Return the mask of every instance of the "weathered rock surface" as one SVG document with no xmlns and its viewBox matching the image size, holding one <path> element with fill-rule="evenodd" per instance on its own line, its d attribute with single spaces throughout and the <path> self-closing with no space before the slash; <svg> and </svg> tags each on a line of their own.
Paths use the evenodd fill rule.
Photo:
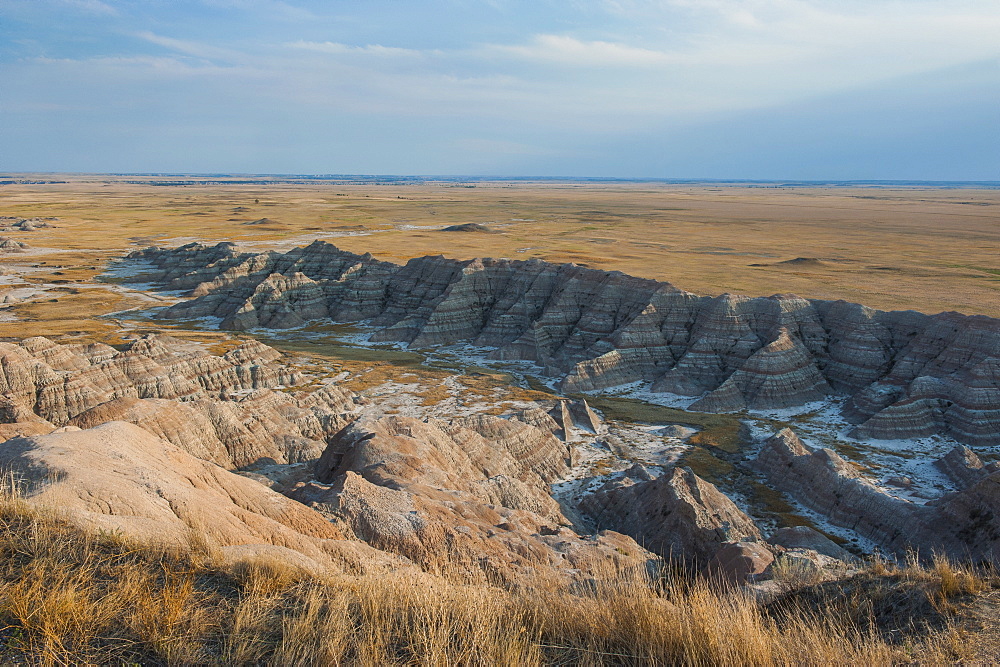
<svg viewBox="0 0 1000 667">
<path fill-rule="evenodd" d="M 49 228 L 54 226 L 49 222 L 58 218 L 41 218 L 37 217 L 29 218 L 25 218 L 10 216 L 0 216 L 0 225 L 4 225 L 3 229 L 6 231 L 34 231 L 40 228 Z"/>
<path fill-rule="evenodd" d="M 771 544 L 778 545 L 787 549 L 799 548 L 812 550 L 831 558 L 837 559 L 846 562 L 851 562 L 857 560 L 852 554 L 819 532 L 807 526 L 792 526 L 778 529 L 771 534 L 767 541 Z"/>
<path fill-rule="evenodd" d="M 207 246 L 192 243 L 173 250 L 149 249 L 129 255 L 154 267 L 143 279 L 188 292 L 193 298 L 165 310 L 165 317 L 218 316 L 223 328 L 292 327 L 320 317 L 344 322 L 365 320 L 379 328 L 373 338 L 419 346 L 464 342 L 494 349 L 495 358 L 534 361 L 563 380 L 564 391 L 594 390 L 636 381 L 652 382 L 654 390 L 700 397 L 695 409 L 722 411 L 795 406 L 834 393 L 849 396 L 844 411 L 864 437 L 891 438 L 941 433 L 973 445 L 996 444 L 1000 438 L 1000 320 L 954 313 L 880 312 L 857 304 L 804 299 L 791 295 L 753 298 L 730 295 L 699 297 L 660 282 L 566 264 L 488 259 L 461 261 L 435 257 L 416 258 L 402 266 L 343 251 L 320 241 L 285 253 L 240 253 L 230 244 Z"/>
<path fill-rule="evenodd" d="M 755 463 L 773 487 L 788 493 L 805 506 L 823 515 L 834 524 L 849 528 L 900 555 L 914 549 L 926 557 L 938 552 L 962 560 L 969 559 L 1000 564 L 1000 471 L 979 473 L 973 464 L 957 475 L 970 481 L 967 487 L 923 505 L 892 497 L 880 491 L 850 463 L 829 449 L 809 450 L 790 429 L 784 429 L 767 440 Z M 949 458 L 951 470 L 959 470 L 965 463 L 964 451 Z"/>
<path fill-rule="evenodd" d="M 633 482 L 625 477 L 625 485 L 596 492 L 582 500 L 580 509 L 600 527 L 612 529 L 627 534 L 649 549 L 664 556 L 689 560 L 702 565 L 708 564 L 723 543 L 761 539 L 761 534 L 752 520 L 712 484 L 700 478 L 687 468 L 676 468 L 672 471 L 651 481 Z"/>
<path fill-rule="evenodd" d="M 866 537 L 894 551 L 904 552 L 920 530 L 921 516 L 925 508 L 887 495 L 862 476 L 855 466 L 830 449 L 810 450 L 791 429 L 785 428 L 767 440 L 756 460 L 755 465 L 774 488 L 787 492 L 806 507 L 823 515 L 836 525 L 849 527 Z"/>
<path fill-rule="evenodd" d="M 10 238 L 0 236 L 0 252 L 5 253 L 17 253 L 24 252 L 25 249 L 29 247 L 27 244 Z"/>
<path fill-rule="evenodd" d="M 326 446 L 326 438 L 347 425 L 354 406 L 352 395 L 330 384 L 304 396 L 275 392 L 270 389 L 299 382 L 295 374 L 273 363 L 280 355 L 274 350 L 255 341 L 244 343 L 222 356 L 210 355 L 197 347 L 166 336 L 148 336 L 131 342 L 123 351 L 101 344 L 59 344 L 39 336 L 16 343 L 0 343 L 0 423 L 0 435 L 39 434 L 67 424 L 88 428 L 113 420 L 133 422 L 196 456 L 231 469 L 266 460 L 285 464 L 319 458 Z"/>
<path fill-rule="evenodd" d="M 584 399 L 570 401 L 564 400 L 558 401 L 548 414 L 552 421 L 557 427 L 554 432 L 559 432 L 564 440 L 571 440 L 576 434 L 577 430 L 581 430 L 585 433 L 598 434 L 602 432 L 602 422 L 600 418 L 589 406 Z M 549 424 L 545 421 L 534 417 L 520 416 L 521 420 L 533 419 L 545 428 Z"/>
<path fill-rule="evenodd" d="M 510 583 L 544 570 L 559 572 L 572 577 L 593 576 L 608 567 L 641 567 L 651 555 L 626 536 L 606 531 L 593 537 L 581 537 L 568 527 L 557 502 L 549 495 L 548 484 L 566 470 L 566 447 L 549 432 L 519 421 L 481 415 L 445 422 L 396 416 L 356 422 L 334 437 L 316 466 L 317 483 L 302 482 L 289 495 L 350 526 L 354 533 L 373 546 L 411 559 L 424 567 L 445 569 L 474 576 L 488 575 Z"/>
<path fill-rule="evenodd" d="M 775 560 L 774 556 L 764 543 L 758 542 L 735 542 L 722 545 L 716 552 L 709 563 L 707 569 L 710 574 L 732 582 L 746 582 L 764 574 Z"/>
<path fill-rule="evenodd" d="M 378 551 L 352 538 L 349 529 L 339 528 L 321 514 L 250 480 L 193 456 L 134 425 L 122 422 L 109 422 L 85 431 L 71 427 L 52 434 L 10 439 L 0 445 L 0 465 L 31 483 L 27 492 L 28 501 L 45 507 L 58 508 L 67 519 L 89 528 L 120 532 L 127 536 L 154 543 L 187 546 L 193 539 L 220 551 L 228 559 L 276 558 L 316 571 L 364 572 L 411 567 L 404 559 Z"/>
<path fill-rule="evenodd" d="M 959 488 L 966 488 L 995 472 L 1000 471 L 1000 465 L 995 462 L 985 466 L 981 459 L 967 447 L 958 446 L 940 459 L 934 462 L 936 467 L 942 471 L 957 484 Z"/>
</svg>

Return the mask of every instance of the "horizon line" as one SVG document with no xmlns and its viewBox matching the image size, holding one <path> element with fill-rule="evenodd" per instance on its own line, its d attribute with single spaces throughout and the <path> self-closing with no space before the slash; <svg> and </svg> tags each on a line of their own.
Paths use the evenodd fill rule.
<svg viewBox="0 0 1000 667">
<path fill-rule="evenodd" d="M 27 171 L 0 171 L 0 179 L 6 180 L 36 176 L 77 176 L 130 177 L 216 178 L 298 179 L 309 180 L 354 180 L 365 179 L 498 182 L 509 181 L 594 182 L 636 182 L 690 184 L 702 183 L 721 184 L 822 184 L 839 185 L 843 184 L 862 185 L 953 185 L 1000 187 L 999 180 L 908 179 L 849 179 L 745 178 L 657 177 L 575 176 L 452 174 L 330 173 L 232 172 L 169 172 L 165 171 L 117 172 Z M 0 182 L 0 185 L 32 183 Z"/>
</svg>

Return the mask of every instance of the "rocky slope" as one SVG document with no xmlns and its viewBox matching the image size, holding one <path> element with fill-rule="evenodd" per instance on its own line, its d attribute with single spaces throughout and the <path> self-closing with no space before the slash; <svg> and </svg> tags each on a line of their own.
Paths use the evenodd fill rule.
<svg viewBox="0 0 1000 667">
<path fill-rule="evenodd" d="M 585 497 L 580 507 L 598 526 L 611 528 L 632 536 L 650 549 L 665 557 L 706 565 L 724 543 L 763 539 L 753 521 L 712 484 L 700 478 L 687 468 L 674 468 L 671 472 L 652 480 L 634 479 L 627 476 L 607 488 Z"/>
<path fill-rule="evenodd" d="M 377 550 L 354 539 L 347 527 L 333 525 L 326 517 L 255 482 L 196 457 L 134 425 L 122 422 L 109 422 L 85 431 L 71 426 L 46 435 L 14 438 L 0 445 L 0 465 L 28 484 L 27 501 L 58 509 L 70 521 L 89 528 L 119 533 L 126 538 L 173 546 L 203 545 L 229 561 L 277 559 L 313 572 L 374 572 L 412 567 L 406 560 Z"/>
<path fill-rule="evenodd" d="M 923 505 L 886 495 L 866 479 L 859 469 L 829 449 L 810 450 L 790 429 L 784 429 L 766 441 L 754 464 L 773 487 L 788 493 L 804 506 L 823 515 L 833 524 L 851 529 L 891 551 L 903 556 L 910 550 L 917 550 L 925 557 L 935 553 L 945 554 L 959 560 L 987 561 L 994 564 L 1000 561 L 1000 473 L 995 466 L 984 466 L 972 452 L 961 449 L 951 452 L 937 464 L 960 482 L 960 489 Z"/>
<path fill-rule="evenodd" d="M 131 422 L 203 459 L 231 470 L 260 462 L 293 463 L 317 458 L 326 447 L 326 438 L 346 426 L 355 407 L 352 394 L 332 385 L 295 395 L 273 390 L 300 381 L 295 372 L 273 363 L 280 356 L 275 350 L 251 340 L 221 356 L 208 354 L 196 346 L 165 336 L 148 336 L 131 342 L 122 351 L 103 344 L 59 344 L 39 336 L 16 343 L 0 343 L 0 436 L 41 434 L 67 424 L 87 428 L 113 420 Z"/>
<path fill-rule="evenodd" d="M 796 406 L 832 393 L 848 396 L 843 412 L 863 437 L 894 438 L 940 433 L 972 445 L 995 444 L 1000 436 L 1000 320 L 954 313 L 880 312 L 858 304 L 804 299 L 791 295 L 752 298 L 727 294 L 702 298 L 661 282 L 566 264 L 488 259 L 461 261 L 435 257 L 416 258 L 402 266 L 351 253 L 320 241 L 284 253 L 242 253 L 228 243 L 137 251 L 126 260 L 146 268 L 142 278 L 173 290 L 185 290 L 192 298 L 165 311 L 165 317 L 219 317 L 223 328 L 294 327 L 318 318 L 344 322 L 367 321 L 378 328 L 373 339 L 422 346 L 463 342 L 494 349 L 495 358 L 533 361 L 563 380 L 564 390 L 593 390 L 635 381 L 651 381 L 653 390 L 699 397 L 694 409 L 715 411 Z"/>
<path fill-rule="evenodd" d="M 423 567 L 522 585 L 538 576 L 594 575 L 623 568 L 642 568 L 652 556 L 627 536 L 607 531 L 592 536 L 575 532 L 549 492 L 549 483 L 567 470 L 567 447 L 547 431 L 520 421 L 478 414 L 448 422 L 395 416 L 356 422 L 333 438 L 315 468 L 315 481 L 302 481 L 286 491 L 293 497 L 350 526 L 354 533 L 375 547 L 410 559 Z"/>
<path fill-rule="evenodd" d="M 118 349 L 105 345 L 57 344 L 41 337 L 0 345 L 0 464 L 31 482 L 30 501 L 58 506 L 79 523 L 141 539 L 180 544 L 197 534 L 232 558 L 277 557 L 318 572 L 418 566 L 497 581 L 522 582 L 539 575 L 565 581 L 631 568 L 644 568 L 652 555 L 621 533 L 576 534 L 549 491 L 549 484 L 567 471 L 569 449 L 553 434 L 564 427 L 540 408 L 526 417 L 542 421 L 542 429 L 521 420 L 475 415 L 447 421 L 395 417 L 358 419 L 354 396 L 332 384 L 286 392 L 276 389 L 304 380 L 279 361 L 277 351 L 249 341 L 218 357 L 197 346 L 168 336 L 145 336 Z M 562 406 L 568 425 L 575 419 L 596 430 L 600 428 L 597 416 L 582 402 Z"/>
</svg>

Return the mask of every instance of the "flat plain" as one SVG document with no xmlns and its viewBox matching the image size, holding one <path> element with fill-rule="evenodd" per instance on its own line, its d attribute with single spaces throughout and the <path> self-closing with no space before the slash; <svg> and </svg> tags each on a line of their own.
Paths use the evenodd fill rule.
<svg viewBox="0 0 1000 667">
<path fill-rule="evenodd" d="M 28 252 L 6 254 L 0 261 L 19 277 L 7 280 L 13 286 L 44 288 L 44 292 L 11 306 L 8 321 L 0 322 L 0 338 L 37 334 L 106 339 L 118 329 L 114 321 L 96 317 L 136 305 L 135 297 L 92 281 L 112 259 L 138 247 L 229 240 L 253 249 L 288 248 L 320 238 L 348 250 L 398 262 L 417 256 L 438 254 L 461 259 L 487 256 L 567 262 L 666 281 L 697 294 L 737 293 L 757 296 L 788 292 L 811 298 L 850 300 L 884 310 L 911 309 L 932 313 L 948 310 L 1000 317 L 1000 189 L 889 187 L 603 182 L 308 182 L 238 183 L 233 177 L 220 179 L 135 177 L 45 175 L 49 183 L 26 184 L 16 180 L 42 180 L 21 176 L 0 187 L 0 216 L 53 219 L 33 232 L 9 231 L 2 235 L 29 244 Z M 487 230 L 446 232 L 445 226 L 478 223 Z"/>
</svg>

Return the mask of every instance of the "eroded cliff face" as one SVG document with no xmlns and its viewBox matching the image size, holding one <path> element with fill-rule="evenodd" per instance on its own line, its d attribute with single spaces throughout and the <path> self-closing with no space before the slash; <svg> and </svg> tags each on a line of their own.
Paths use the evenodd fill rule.
<svg viewBox="0 0 1000 667">
<path fill-rule="evenodd" d="M 326 438 L 347 425 L 355 408 L 353 395 L 333 385 L 294 395 L 273 390 L 278 387 L 297 384 L 300 379 L 292 369 L 274 363 L 280 355 L 275 350 L 251 340 L 223 355 L 210 355 L 196 346 L 165 336 L 149 336 L 133 341 L 122 351 L 103 344 L 59 344 L 38 336 L 17 343 L 0 343 L 0 436 L 41 434 L 67 424 L 87 429 L 109 421 L 129 421 L 198 457 L 231 470 L 259 462 L 292 463 L 317 459 L 326 447 Z"/>
<path fill-rule="evenodd" d="M 957 448 L 937 462 L 938 466 L 959 484 L 959 490 L 923 504 L 889 496 L 874 486 L 858 468 L 829 449 L 811 450 L 787 427 L 766 440 L 754 464 L 773 487 L 786 492 L 803 505 L 823 515 L 834 525 L 848 528 L 901 556 L 914 549 L 926 558 L 934 554 L 945 554 L 955 559 L 996 563 L 1000 557 L 1000 473 L 994 463 L 986 467 L 969 449 Z"/>
<path fill-rule="evenodd" d="M 374 340 L 403 342 L 413 346 L 465 343 L 492 348 L 494 358 L 533 361 L 562 379 L 565 391 L 595 390 L 636 381 L 652 382 L 652 390 L 699 397 L 694 409 L 710 411 L 791 407 L 834 393 L 849 396 L 844 411 L 862 437 L 895 438 L 941 433 L 973 445 L 995 444 L 1000 436 L 1000 320 L 954 313 L 881 312 L 854 303 L 807 300 L 791 295 L 752 298 L 727 294 L 703 298 L 661 282 L 566 264 L 488 259 L 461 261 L 435 257 L 416 258 L 402 266 L 339 250 L 321 241 L 284 253 L 240 253 L 230 244 L 142 250 L 128 257 L 151 268 L 143 277 L 168 289 L 185 290 L 192 298 L 165 310 L 164 317 L 219 317 L 223 328 L 294 327 L 316 318 L 350 323 L 365 320 L 377 327 Z"/>
<path fill-rule="evenodd" d="M 397 554 L 430 569 L 442 569 L 475 577 L 485 576 L 511 584 L 525 584 L 540 575 L 561 578 L 593 577 L 624 568 L 643 568 L 652 555 L 627 536 L 609 531 L 581 536 L 572 527 L 549 492 L 549 483 L 568 470 L 568 448 L 548 431 L 522 422 L 482 414 L 448 421 L 395 416 L 357 421 L 334 437 L 315 467 L 316 481 L 300 482 L 287 491 L 289 495 L 348 525 L 357 536 L 376 548 Z"/>
</svg>

